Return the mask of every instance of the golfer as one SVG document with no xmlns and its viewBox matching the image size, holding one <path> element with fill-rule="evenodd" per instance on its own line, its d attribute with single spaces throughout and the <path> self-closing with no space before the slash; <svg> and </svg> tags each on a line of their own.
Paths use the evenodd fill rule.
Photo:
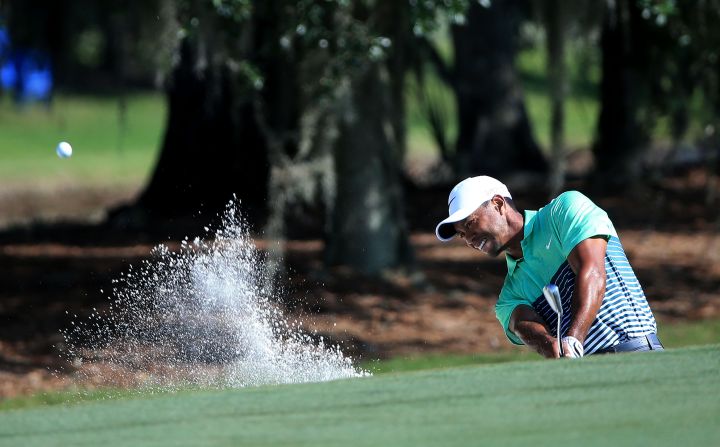
<svg viewBox="0 0 720 447">
<path fill-rule="evenodd" d="M 494 257 L 505 253 L 508 271 L 495 308 L 496 315 L 511 342 L 530 346 L 545 357 L 580 357 L 590 354 L 658 350 L 664 349 L 656 334 L 656 322 L 639 283 L 627 259 L 615 229 L 607 214 L 577 190 L 563 193 L 539 210 L 518 211 L 506 186 L 492 177 L 479 176 L 466 179 L 455 186 L 448 197 L 449 216 L 436 226 L 436 235 L 442 241 L 448 241 L 457 235 L 470 247 Z M 552 329 L 557 325 L 557 315 L 544 299 L 543 287 L 551 282 L 559 288 L 562 307 L 561 335 L 562 351 Z"/>
</svg>

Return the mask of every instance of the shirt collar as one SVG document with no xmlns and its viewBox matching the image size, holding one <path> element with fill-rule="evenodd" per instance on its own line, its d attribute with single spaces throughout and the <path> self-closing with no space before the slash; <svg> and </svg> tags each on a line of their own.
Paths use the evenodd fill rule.
<svg viewBox="0 0 720 447">
<path fill-rule="evenodd" d="M 522 242 L 521 240 L 521 244 L 525 242 L 525 241 L 532 232 L 534 225 L 534 221 L 538 211 L 534 210 L 525 210 L 524 213 L 525 217 L 524 222 L 524 237 Z"/>
<path fill-rule="evenodd" d="M 529 236 L 532 232 L 534 224 L 534 220 L 537 213 L 537 211 L 533 210 L 524 210 L 524 217 L 523 240 L 521 241 L 521 245 L 524 253 L 526 249 L 525 244 Z M 522 261 L 522 258 L 518 259 L 513 258 L 512 256 L 506 253 L 506 259 L 508 271 L 508 276 L 512 276 L 519 262 Z"/>
</svg>

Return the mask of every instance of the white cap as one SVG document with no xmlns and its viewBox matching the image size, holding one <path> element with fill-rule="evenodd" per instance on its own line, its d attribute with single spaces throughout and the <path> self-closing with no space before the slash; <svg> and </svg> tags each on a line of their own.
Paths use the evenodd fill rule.
<svg viewBox="0 0 720 447">
<path fill-rule="evenodd" d="M 502 183 L 494 178 L 487 176 L 479 176 L 466 179 L 456 185 L 451 191 L 448 199 L 449 217 L 440 222 L 436 228 L 436 235 L 438 239 L 444 242 L 451 240 L 456 233 L 453 224 L 466 218 L 484 203 L 497 195 L 508 198 L 512 198 L 506 186 Z"/>
</svg>

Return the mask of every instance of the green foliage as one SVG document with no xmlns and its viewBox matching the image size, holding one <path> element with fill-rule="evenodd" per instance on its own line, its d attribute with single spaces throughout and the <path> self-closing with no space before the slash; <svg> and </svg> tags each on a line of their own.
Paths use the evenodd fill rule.
<svg viewBox="0 0 720 447">
<path fill-rule="evenodd" d="M 595 136 L 600 105 L 598 98 L 599 77 L 597 49 L 583 45 L 579 42 L 575 42 L 576 47 L 571 46 L 567 60 L 568 88 L 565 106 L 565 141 L 570 150 L 581 149 L 589 149 Z M 550 143 L 550 96 L 546 68 L 546 54 L 542 46 L 537 44 L 529 46 L 518 54 L 516 63 L 523 87 L 527 109 L 534 134 L 540 145 L 548 152 Z"/>
<path fill-rule="evenodd" d="M 428 36 L 440 29 L 448 19 L 451 23 L 460 24 L 465 23 L 465 14 L 472 0 L 409 0 L 413 25 L 413 33 L 417 36 Z M 491 3 L 490 0 L 482 0 L 478 2 L 485 7 L 489 7 Z"/>
<path fill-rule="evenodd" d="M 714 0 L 701 2 L 682 0 L 639 0 L 637 4 L 642 20 L 637 26 L 636 34 L 641 36 L 643 58 L 640 62 L 645 82 L 638 82 L 645 92 L 646 97 L 640 116 L 646 127 L 654 127 L 659 120 L 665 120 L 670 135 L 676 140 L 681 139 L 692 126 L 691 120 L 698 120 L 701 131 L 693 136 L 702 138 L 705 131 L 717 127 L 720 108 L 720 74 L 717 49 L 720 44 L 720 30 L 716 25 L 720 19 L 720 2 Z M 692 99 L 700 97 L 700 102 Z"/>
<path fill-rule="evenodd" d="M 420 158 L 426 158 L 438 154 L 437 142 L 444 140 L 444 144 L 449 145 L 454 141 L 457 135 L 457 105 L 452 89 L 442 82 L 434 71 L 428 70 L 419 81 L 416 76 L 406 76 L 406 93 L 405 97 L 407 114 L 408 144 L 409 153 Z M 433 135 L 433 126 L 430 122 L 433 118 L 437 121 L 435 125 L 442 128 L 441 135 Z"/>
<path fill-rule="evenodd" d="M 676 15 L 678 11 L 676 0 L 637 0 L 639 5 L 643 11 L 643 17 L 647 19 L 654 16 L 657 24 L 662 25 L 666 23 L 668 16 Z"/>
<path fill-rule="evenodd" d="M 568 66 L 569 89 L 565 105 L 565 124 L 566 142 L 570 149 L 589 149 L 595 136 L 600 105 L 598 99 L 599 75 L 599 50 L 583 42 L 574 42 L 569 51 Z M 447 141 L 454 141 L 457 131 L 456 103 L 451 90 L 431 71 L 427 72 L 420 86 L 415 77 L 408 77 L 406 101 L 407 106 L 408 144 L 410 153 L 416 156 L 428 157 L 437 153 L 435 139 L 430 133 L 428 103 L 432 103 L 436 113 L 441 113 Z M 546 57 L 544 49 L 537 41 L 520 51 L 516 63 L 520 77 L 527 109 L 534 135 L 543 149 L 548 150 L 550 141 L 550 98 L 546 70 Z M 448 48 L 449 38 L 438 37 L 436 43 L 437 48 Z"/>
<path fill-rule="evenodd" d="M 103 401 L 64 407 L 58 406 L 3 412 L 0 427 L 0 445 L 46 446 L 51 445 L 217 445 L 374 446 L 378 445 L 409 446 L 525 445 L 550 446 L 573 444 L 588 446 L 629 445 L 673 446 L 683 443 L 690 445 L 715 445 L 720 433 L 716 420 L 720 407 L 715 391 L 720 386 L 718 345 L 701 348 L 589 358 L 579 361 L 536 361 L 384 375 L 369 378 L 313 384 L 266 387 L 236 390 L 183 392 L 178 394 Z"/>
<path fill-rule="evenodd" d="M 248 20 L 251 17 L 253 9 L 251 0 L 212 0 L 212 5 L 214 6 L 216 13 L 222 17 L 231 19 L 237 23 Z"/>
<path fill-rule="evenodd" d="M 80 64 L 87 67 L 95 68 L 99 66 L 102 61 L 102 56 L 104 51 L 104 47 L 106 42 L 104 36 L 96 29 L 88 29 L 78 35 L 77 42 L 75 49 L 75 56 Z"/>
</svg>

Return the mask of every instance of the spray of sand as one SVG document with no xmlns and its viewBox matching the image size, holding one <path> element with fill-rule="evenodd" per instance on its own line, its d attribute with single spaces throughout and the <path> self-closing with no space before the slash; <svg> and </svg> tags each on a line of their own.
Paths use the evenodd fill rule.
<svg viewBox="0 0 720 447">
<path fill-rule="evenodd" d="M 208 239 L 184 240 L 179 251 L 171 251 L 165 246 L 155 247 L 151 260 L 145 262 L 138 268 L 131 268 L 114 281 L 108 311 L 94 312 L 87 319 L 75 321 L 64 333 L 66 356 L 74 363 L 81 382 L 106 386 L 139 386 L 145 389 L 163 389 L 192 386 L 211 387 L 239 387 L 269 384 L 311 382 L 365 376 L 366 372 L 358 369 L 339 347 L 301 330 L 299 321 L 288 319 L 275 300 L 284 293 L 270 277 L 265 259 L 252 243 L 245 225 L 235 206 L 230 203 L 223 216 L 222 222 L 216 230 L 207 229 Z"/>
</svg>

